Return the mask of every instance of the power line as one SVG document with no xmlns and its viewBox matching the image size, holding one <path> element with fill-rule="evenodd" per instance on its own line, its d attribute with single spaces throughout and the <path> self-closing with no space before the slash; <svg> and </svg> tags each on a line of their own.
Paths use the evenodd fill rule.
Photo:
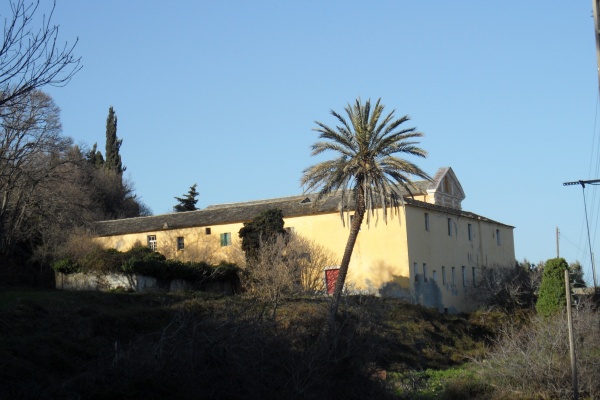
<svg viewBox="0 0 600 400">
<path fill-rule="evenodd" d="M 559 237 L 564 240 L 566 241 L 570 244 L 579 252 L 585 251 L 581 249 L 581 248 L 568 238 L 559 230 Z"/>
<path fill-rule="evenodd" d="M 594 293 L 596 293 L 596 286 L 597 288 L 594 260 L 591 243 L 589 224 L 587 214 L 587 206 L 585 194 L 585 184 L 591 185 L 595 185 L 600 183 L 600 179 L 596 179 L 594 180 L 581 180 L 573 182 L 567 182 L 563 183 L 563 186 L 581 185 L 582 189 L 584 204 L 584 208 L 586 219 L 587 230 L 588 242 L 590 254 L 594 287 Z"/>
</svg>

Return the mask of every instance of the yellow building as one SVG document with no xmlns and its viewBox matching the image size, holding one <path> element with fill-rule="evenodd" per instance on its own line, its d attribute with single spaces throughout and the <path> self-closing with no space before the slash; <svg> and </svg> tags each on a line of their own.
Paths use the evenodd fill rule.
<svg viewBox="0 0 600 400">
<path fill-rule="evenodd" d="M 370 228 L 365 222 L 358 236 L 350 264 L 347 282 L 348 289 L 385 296 L 405 298 L 413 302 L 451 313 L 470 310 L 473 306 L 469 294 L 475 290 L 482 268 L 515 265 L 513 227 L 461 209 L 461 203 L 465 196 L 462 188 L 452 169 L 448 167 L 439 169 L 432 181 L 417 181 L 412 196 L 406 193 L 404 206 L 399 213 L 391 212 L 386 225 L 381 216 L 372 218 Z M 311 239 L 329 249 L 341 259 L 348 235 L 352 210 L 344 210 L 344 222 L 340 217 L 340 202 L 338 197 L 331 197 L 314 204 L 315 195 L 303 195 L 276 199 L 210 206 L 202 210 L 145 217 L 98 222 L 96 228 L 98 239 L 104 246 L 124 251 L 136 244 L 147 245 L 170 258 L 214 261 L 239 259 L 241 253 L 238 233 L 242 226 L 262 212 L 274 208 L 282 210 L 286 229 Z M 336 266 L 331 266 L 323 277 L 335 278 Z"/>
</svg>

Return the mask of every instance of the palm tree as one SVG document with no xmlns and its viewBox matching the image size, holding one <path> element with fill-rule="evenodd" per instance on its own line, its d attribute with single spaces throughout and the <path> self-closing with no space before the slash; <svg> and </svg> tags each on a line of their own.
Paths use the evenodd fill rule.
<svg viewBox="0 0 600 400">
<path fill-rule="evenodd" d="M 334 129 L 316 120 L 317 127 L 312 130 L 319 132 L 321 140 L 312 145 L 313 157 L 329 150 L 337 153 L 337 157 L 331 160 L 318 163 L 304 170 L 301 182 L 305 191 L 318 191 L 316 202 L 329 195 L 340 194 L 342 203 L 341 212 L 342 221 L 344 211 L 354 205 L 355 213 L 351 221 L 350 232 L 341 263 L 334 291 L 328 321 L 330 335 L 334 335 L 335 320 L 352 253 L 361 225 L 366 213 L 368 226 L 380 207 L 382 211 L 384 222 L 387 222 L 388 209 L 392 209 L 397 213 L 404 200 L 400 189 L 405 188 L 410 194 L 413 187 L 410 177 L 415 176 L 430 180 L 429 176 L 416 165 L 395 155 L 403 153 L 425 158 L 427 154 L 413 139 L 424 135 L 413 128 L 404 129 L 400 126 L 410 119 L 407 115 L 395 120 L 394 110 L 382 118 L 384 108 L 379 98 L 372 109 L 370 99 L 363 103 L 359 97 L 352 107 L 349 103 L 345 109 L 349 122 L 344 117 L 332 110 L 331 114 L 342 124 Z"/>
</svg>

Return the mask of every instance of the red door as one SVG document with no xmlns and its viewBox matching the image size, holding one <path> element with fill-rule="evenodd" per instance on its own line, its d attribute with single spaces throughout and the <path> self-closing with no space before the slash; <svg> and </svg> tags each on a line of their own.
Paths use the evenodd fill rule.
<svg viewBox="0 0 600 400">
<path fill-rule="evenodd" d="M 328 295 L 332 295 L 334 293 L 335 285 L 337 281 L 339 273 L 339 268 L 335 269 L 331 269 L 325 270 L 326 289 Z"/>
</svg>

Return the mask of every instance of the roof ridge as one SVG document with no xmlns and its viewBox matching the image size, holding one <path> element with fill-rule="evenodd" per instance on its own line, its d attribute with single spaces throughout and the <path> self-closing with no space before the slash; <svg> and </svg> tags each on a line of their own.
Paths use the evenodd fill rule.
<svg viewBox="0 0 600 400">
<path fill-rule="evenodd" d="M 304 194 L 273 198 L 257 200 L 253 200 L 238 202 L 228 203 L 214 204 L 206 206 L 203 210 L 212 210 L 224 208 L 244 206 L 245 205 L 255 205 L 271 203 L 278 202 L 284 202 L 292 200 L 295 198 L 301 199 L 302 200 L 307 197 L 314 196 L 314 193 L 310 193 L 308 194 Z"/>
</svg>

